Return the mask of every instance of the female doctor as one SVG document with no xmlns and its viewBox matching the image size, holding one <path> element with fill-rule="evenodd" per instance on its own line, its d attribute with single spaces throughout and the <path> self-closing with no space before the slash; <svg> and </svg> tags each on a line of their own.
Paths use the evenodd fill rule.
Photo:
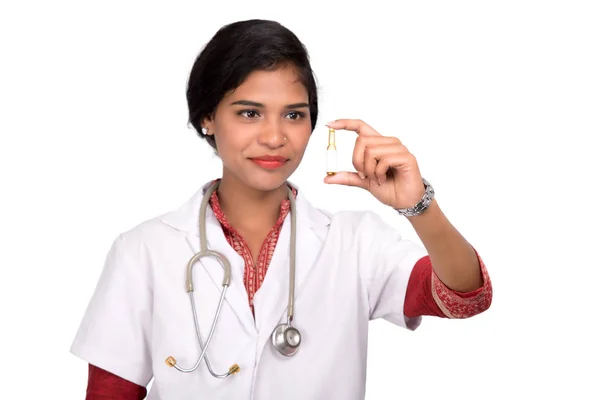
<svg viewBox="0 0 600 400">
<path fill-rule="evenodd" d="M 413 331 L 425 314 L 445 318 L 468 318 L 489 308 L 492 295 L 490 280 L 480 257 L 443 214 L 430 184 L 421 176 L 416 159 L 397 137 L 383 135 L 359 119 L 342 119 L 327 124 L 331 129 L 353 131 L 358 134 L 352 158 L 356 172 L 341 172 L 325 178 L 326 183 L 352 186 L 370 192 L 373 197 L 408 219 L 425 247 L 408 241 L 372 211 L 328 213 L 313 207 L 301 189 L 286 181 L 300 163 L 317 120 L 318 108 L 316 85 L 305 47 L 291 31 L 273 21 L 253 20 L 230 24 L 220 29 L 196 59 L 191 72 L 187 93 L 190 123 L 215 150 L 223 163 L 222 176 L 200 186 L 198 192 L 178 209 L 141 223 L 116 237 L 106 259 L 104 269 L 70 351 L 89 363 L 87 399 L 150 399 L 154 400 L 215 399 L 364 399 L 365 389 L 368 322 L 379 317 Z"/>
</svg>

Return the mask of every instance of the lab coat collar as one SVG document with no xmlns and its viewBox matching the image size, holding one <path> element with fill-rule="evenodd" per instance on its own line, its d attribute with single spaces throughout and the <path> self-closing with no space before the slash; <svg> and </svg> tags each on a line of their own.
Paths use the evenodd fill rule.
<svg viewBox="0 0 600 400">
<path fill-rule="evenodd" d="M 208 206 L 206 217 L 207 240 L 209 249 L 220 252 L 230 261 L 232 269 L 231 284 L 227 291 L 226 300 L 248 334 L 259 334 L 261 349 L 269 338 L 274 327 L 285 320 L 288 301 L 289 277 L 290 215 L 284 221 L 278 242 L 263 284 L 254 296 L 255 318 L 252 314 L 243 281 L 244 273 L 244 261 L 228 243 L 220 225 L 210 206 Z M 295 299 L 300 295 L 305 281 L 320 253 L 331 219 L 328 214 L 312 206 L 295 184 L 287 182 L 298 191 L 296 198 L 297 226 L 296 276 Z M 161 217 L 162 222 L 177 230 L 185 232 L 187 241 L 193 252 L 198 252 L 200 248 L 199 237 L 199 210 L 203 195 L 213 181 L 205 184 L 184 204 L 178 209 Z M 215 285 L 215 296 L 219 295 L 222 288 L 223 270 L 217 260 L 212 258 L 204 258 L 201 263 Z"/>
</svg>

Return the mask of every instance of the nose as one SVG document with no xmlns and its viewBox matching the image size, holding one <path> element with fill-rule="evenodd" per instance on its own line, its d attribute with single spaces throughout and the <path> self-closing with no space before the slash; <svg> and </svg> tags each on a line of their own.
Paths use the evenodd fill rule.
<svg viewBox="0 0 600 400">
<path fill-rule="evenodd" d="M 280 147 L 284 145 L 287 139 L 285 133 L 281 124 L 277 121 L 266 121 L 261 128 L 261 131 L 258 138 L 259 143 L 274 149 Z"/>
</svg>

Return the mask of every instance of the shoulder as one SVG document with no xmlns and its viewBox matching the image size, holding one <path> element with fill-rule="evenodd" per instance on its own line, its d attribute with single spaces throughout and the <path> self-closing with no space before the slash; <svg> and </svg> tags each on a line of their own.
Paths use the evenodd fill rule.
<svg viewBox="0 0 600 400">
<path fill-rule="evenodd" d="M 157 241 L 165 240 L 165 235 L 169 235 L 173 230 L 163 222 L 163 218 L 171 213 L 165 213 L 150 218 L 128 228 L 118 234 L 118 239 L 125 245 L 129 247 L 132 246 L 139 246 L 145 243 L 151 243 Z"/>
<path fill-rule="evenodd" d="M 353 243 L 359 247 L 370 246 L 378 243 L 401 240 L 399 224 L 393 224 L 394 215 L 386 216 L 371 210 L 342 210 L 333 212 L 325 210 L 317 209 L 330 220 L 328 236 L 334 238 Z"/>
<path fill-rule="evenodd" d="M 131 273 L 146 273 L 151 266 L 154 250 L 162 243 L 167 243 L 166 239 L 170 229 L 161 223 L 162 214 L 136 224 L 125 230 L 118 232 L 114 235 L 108 251 L 106 262 L 106 266 Z"/>
<path fill-rule="evenodd" d="M 368 210 L 344 210 L 330 213 L 331 222 L 332 226 L 341 229 L 347 229 L 354 230 L 358 232 L 367 232 L 373 234 L 380 232 L 387 232 L 390 230 L 397 231 L 386 220 L 382 215 L 374 211 Z"/>
<path fill-rule="evenodd" d="M 179 240 L 192 230 L 197 228 L 200 203 L 202 199 L 202 192 L 199 190 L 183 203 L 170 208 L 154 215 L 151 215 L 128 227 L 123 230 L 117 232 L 113 245 L 126 252 L 138 260 L 148 256 L 152 253 L 151 249 L 162 248 L 169 245 L 174 240 Z"/>
<path fill-rule="evenodd" d="M 202 200 L 204 187 L 202 187 L 184 202 L 178 206 L 171 208 L 171 209 L 147 218 L 119 233 L 119 238 L 127 247 L 145 246 L 163 243 L 174 237 L 179 238 L 187 233 L 192 231 L 197 228 L 200 204 Z"/>
<path fill-rule="evenodd" d="M 391 225 L 398 226 L 401 224 L 392 222 L 394 218 L 400 218 L 399 216 L 392 213 L 385 215 L 385 209 L 382 214 L 370 209 L 352 210 L 339 210 L 333 211 L 325 209 L 311 202 L 305 194 L 300 190 L 297 197 L 297 208 L 301 218 L 306 217 L 309 222 L 313 227 L 318 226 L 328 226 L 329 235 L 336 234 L 340 234 L 358 236 L 367 235 L 371 237 L 376 237 L 381 234 L 385 235 L 396 234 L 398 233 L 397 229 Z"/>
</svg>

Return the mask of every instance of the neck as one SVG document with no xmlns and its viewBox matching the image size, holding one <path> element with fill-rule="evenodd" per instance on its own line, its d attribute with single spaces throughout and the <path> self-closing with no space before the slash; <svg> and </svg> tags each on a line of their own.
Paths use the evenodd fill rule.
<svg viewBox="0 0 600 400">
<path fill-rule="evenodd" d="M 269 191 L 265 191 L 250 187 L 229 175 L 223 174 L 218 190 L 219 202 L 220 206 L 228 221 L 235 228 L 241 230 L 260 230 L 269 229 L 273 227 L 279 217 L 281 203 L 287 196 L 287 184 L 285 183 L 279 187 Z"/>
</svg>

